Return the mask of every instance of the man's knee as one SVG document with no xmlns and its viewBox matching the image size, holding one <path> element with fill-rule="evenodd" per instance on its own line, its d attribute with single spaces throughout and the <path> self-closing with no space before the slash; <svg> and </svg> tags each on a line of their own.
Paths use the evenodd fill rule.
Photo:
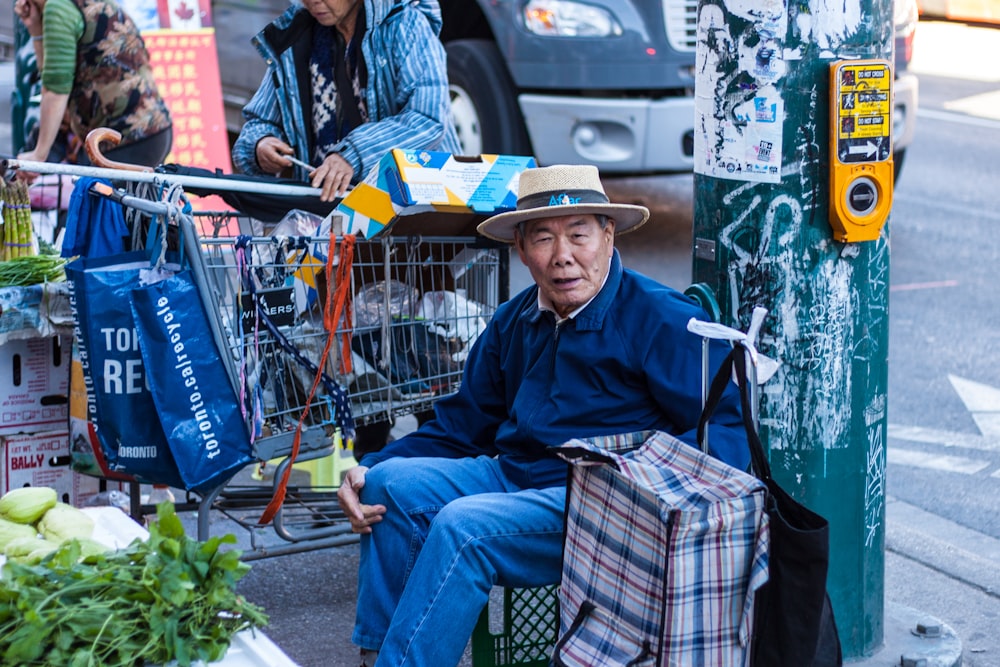
<svg viewBox="0 0 1000 667">
<path fill-rule="evenodd" d="M 536 511 L 523 512 L 526 503 L 520 503 L 510 494 L 482 494 L 457 499 L 444 506 L 433 520 L 427 540 L 445 548 L 467 567 L 477 568 L 494 583 L 502 579 L 517 582 L 536 582 L 550 583 L 557 578 L 561 561 L 563 531 L 560 515 L 550 519 Z"/>
<path fill-rule="evenodd" d="M 476 503 L 467 501 L 471 498 L 460 498 L 450 502 L 439 510 L 429 528 L 427 542 L 437 544 L 438 548 L 444 548 L 458 561 L 468 563 L 477 562 L 484 565 L 493 560 L 490 556 L 491 550 L 489 537 L 496 529 L 483 521 L 483 517 L 473 509 Z M 490 565 L 490 570 L 496 570 Z"/>
<path fill-rule="evenodd" d="M 406 473 L 401 468 L 406 459 L 393 458 L 380 463 L 368 470 L 365 476 L 365 484 L 361 491 L 361 499 L 363 503 L 372 505 L 377 504 L 384 504 L 389 497 L 390 490 L 398 479 L 406 479 Z"/>
<path fill-rule="evenodd" d="M 517 515 L 517 504 L 510 494 L 487 493 L 456 498 L 442 507 L 435 517 L 432 531 L 444 533 L 458 548 L 475 547 L 484 539 L 501 534 L 505 535 L 516 529 L 511 523 L 511 517 Z"/>
</svg>

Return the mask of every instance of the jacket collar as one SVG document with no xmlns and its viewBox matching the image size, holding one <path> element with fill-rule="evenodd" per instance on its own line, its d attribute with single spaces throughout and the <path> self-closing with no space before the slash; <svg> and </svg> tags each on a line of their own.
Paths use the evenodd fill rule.
<svg viewBox="0 0 1000 667">
<path fill-rule="evenodd" d="M 311 43 L 311 32 L 315 22 L 310 13 L 299 5 L 292 5 L 280 16 L 262 29 L 254 38 L 255 43 L 262 44 L 271 53 L 264 53 L 265 58 L 277 56 L 297 43 L 302 42 L 307 44 Z"/>
</svg>

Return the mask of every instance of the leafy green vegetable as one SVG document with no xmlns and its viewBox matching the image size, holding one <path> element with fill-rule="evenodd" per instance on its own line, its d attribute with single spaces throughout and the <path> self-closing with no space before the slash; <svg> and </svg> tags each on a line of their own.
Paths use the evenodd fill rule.
<svg viewBox="0 0 1000 667">
<path fill-rule="evenodd" d="M 181 667 L 198 660 L 209 662 L 223 659 L 233 635 L 243 629 L 266 625 L 268 619 L 263 610 L 235 593 L 235 584 L 251 567 L 241 561 L 239 550 L 219 550 L 222 544 L 235 542 L 235 536 L 213 537 L 203 542 L 188 538 L 171 502 L 159 504 L 157 521 L 150 526 L 150 537 L 118 551 L 82 557 L 79 541 L 70 540 L 35 566 L 7 562 L 0 579 L 0 664 L 63 667 L 136 667 L 165 664 L 175 659 Z"/>
<path fill-rule="evenodd" d="M 56 255 L 32 255 L 13 258 L 5 261 L 0 261 L 0 287 L 17 286 L 25 286 L 49 282 L 61 282 L 65 280 L 64 267 L 68 260 Z"/>
</svg>

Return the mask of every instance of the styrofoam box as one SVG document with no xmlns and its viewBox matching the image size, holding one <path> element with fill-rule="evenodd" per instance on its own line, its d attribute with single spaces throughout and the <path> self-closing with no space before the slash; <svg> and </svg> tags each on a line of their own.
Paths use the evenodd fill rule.
<svg viewBox="0 0 1000 667">
<path fill-rule="evenodd" d="M 7 341 L 0 346 L 0 435 L 16 433 L 30 433 L 66 427 L 68 418 L 68 397 L 71 345 L 64 337 L 52 336 Z"/>
</svg>

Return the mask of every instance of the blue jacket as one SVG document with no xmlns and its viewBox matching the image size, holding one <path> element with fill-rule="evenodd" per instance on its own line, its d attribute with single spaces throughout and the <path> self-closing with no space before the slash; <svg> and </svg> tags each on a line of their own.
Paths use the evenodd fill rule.
<svg viewBox="0 0 1000 667">
<path fill-rule="evenodd" d="M 437 150 L 459 154 L 460 148 L 451 117 L 444 47 L 437 37 L 441 27 L 440 9 L 436 0 L 364 0 L 367 26 L 361 45 L 368 73 L 368 83 L 365 91 L 369 122 L 356 127 L 335 149 L 354 169 L 354 183 L 359 182 L 391 148 Z M 248 174 L 262 174 L 254 154 L 257 143 L 266 136 L 277 136 L 293 146 L 298 159 L 311 164 L 311 119 L 302 111 L 311 105 L 308 81 L 308 51 L 315 19 L 300 4 L 294 5 L 252 39 L 253 43 L 269 66 L 260 87 L 243 111 L 244 125 L 233 149 L 232 156 L 236 171 Z M 307 178 L 307 171 L 296 166 L 295 177 L 303 181 Z"/>
<path fill-rule="evenodd" d="M 595 299 L 576 317 L 557 328 L 552 313 L 538 310 L 536 286 L 526 289 L 498 309 L 468 357 L 459 392 L 436 403 L 436 417 L 416 431 L 362 458 L 361 465 L 372 466 L 390 457 L 499 455 L 504 469 L 513 481 L 530 488 L 565 484 L 566 466 L 548 450 L 573 438 L 655 429 L 665 431 L 696 447 L 696 428 L 701 411 L 701 338 L 687 331 L 689 318 L 709 319 L 689 297 L 623 267 L 616 249 L 607 281 Z M 712 419 L 709 434 L 710 451 L 718 458 L 742 470 L 748 466 L 749 455 L 736 386 L 731 383 Z M 730 348 L 725 343 L 714 341 L 710 356 L 713 376 Z"/>
</svg>

